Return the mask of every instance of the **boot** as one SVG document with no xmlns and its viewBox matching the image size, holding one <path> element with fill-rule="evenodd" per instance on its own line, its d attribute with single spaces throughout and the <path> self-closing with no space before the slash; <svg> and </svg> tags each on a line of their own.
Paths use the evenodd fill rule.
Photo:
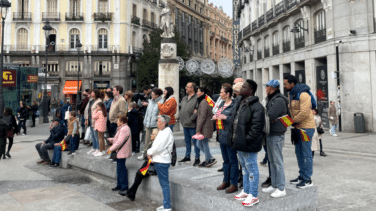
<svg viewBox="0 0 376 211">
<path fill-rule="evenodd" d="M 230 194 L 228 193 L 234 193 L 234 192 L 238 191 L 238 187 L 234 185 L 231 184 L 229 188 L 226 189 L 226 193 Z"/>
<path fill-rule="evenodd" d="M 3 159 L 6 159 L 6 157 L 4 153 L 3 155 Z"/>
<path fill-rule="evenodd" d="M 11 156 L 8 151 L 5 155 L 9 158 L 11 158 Z"/>
<path fill-rule="evenodd" d="M 225 182 L 224 182 L 219 186 L 218 185 L 217 190 L 223 190 L 230 186 L 230 184 Z"/>
<path fill-rule="evenodd" d="M 84 139 L 85 135 L 85 133 L 81 133 L 81 137 L 80 140 Z"/>
<path fill-rule="evenodd" d="M 127 197 L 132 201 L 136 200 L 135 199 L 135 194 L 129 191 L 126 192 L 126 197 Z"/>
</svg>

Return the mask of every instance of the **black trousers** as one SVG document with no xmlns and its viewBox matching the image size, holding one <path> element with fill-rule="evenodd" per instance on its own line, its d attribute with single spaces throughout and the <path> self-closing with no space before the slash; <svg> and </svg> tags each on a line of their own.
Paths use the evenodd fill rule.
<svg viewBox="0 0 376 211">
<path fill-rule="evenodd" d="M 23 128 L 24 132 L 25 135 L 27 131 L 26 130 L 26 123 L 27 119 L 21 119 L 19 122 L 18 128 L 19 126 L 19 132 L 21 132 L 21 128 Z"/>
<path fill-rule="evenodd" d="M 140 134 L 138 133 L 134 134 L 132 134 L 132 152 L 136 152 L 136 153 L 140 152 L 140 138 L 139 140 Z"/>
<path fill-rule="evenodd" d="M 32 117 L 32 126 L 35 126 L 35 123 L 36 115 L 33 114 Z"/>
<path fill-rule="evenodd" d="M 136 195 L 137 190 L 143 179 L 151 175 L 147 172 L 144 176 L 139 170 L 145 167 L 147 165 L 148 161 L 145 161 L 141 167 L 137 172 L 135 178 L 134 182 L 132 186 L 128 191 L 130 194 Z"/>
</svg>

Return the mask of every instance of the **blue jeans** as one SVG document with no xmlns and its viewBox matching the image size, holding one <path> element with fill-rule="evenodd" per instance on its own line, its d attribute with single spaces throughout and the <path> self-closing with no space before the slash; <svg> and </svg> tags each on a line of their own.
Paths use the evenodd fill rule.
<svg viewBox="0 0 376 211">
<path fill-rule="evenodd" d="M 110 123 L 110 127 L 109 132 L 110 134 L 109 135 L 110 137 L 114 137 L 116 134 L 117 127 L 117 123 Z"/>
<path fill-rule="evenodd" d="M 205 156 L 205 161 L 210 161 L 208 160 L 212 158 L 212 157 L 208 143 L 209 140 L 207 139 L 203 139 L 201 140 L 197 140 L 197 145 L 199 149 L 203 152 L 204 152 Z"/>
<path fill-rule="evenodd" d="M 264 150 L 265 152 L 265 156 L 262 162 L 263 164 L 267 164 L 268 162 L 268 156 L 267 145 L 263 145 Z"/>
<path fill-rule="evenodd" d="M 239 169 L 238 165 L 237 152 L 233 150 L 232 150 L 230 146 L 224 144 L 220 144 L 220 148 L 222 153 L 223 161 L 223 168 L 224 178 L 223 182 L 229 183 L 230 181 L 233 185 L 237 186 L 239 175 Z"/>
<path fill-rule="evenodd" d="M 127 169 L 125 163 L 126 163 L 126 159 L 124 158 L 122 159 L 117 159 L 117 187 L 121 189 L 122 191 L 127 190 L 128 190 L 128 180 Z"/>
<path fill-rule="evenodd" d="M 333 124 L 331 130 L 330 130 L 334 136 L 335 133 L 336 135 L 335 131 L 338 127 L 338 124 Z"/>
<path fill-rule="evenodd" d="M 299 169 L 299 174 L 302 179 L 306 181 L 310 180 L 313 173 L 313 169 L 312 154 L 311 147 L 312 141 L 310 141 L 304 142 L 302 141 L 300 136 L 299 135 L 299 140 L 297 144 L 295 146 L 295 151 L 298 163 Z M 315 129 L 303 129 L 309 137 L 312 140 L 313 135 L 315 131 Z"/>
<path fill-rule="evenodd" d="M 281 135 L 277 136 L 267 136 L 266 139 L 267 148 L 269 159 L 270 172 L 271 182 L 272 187 L 277 188 L 282 191 L 284 190 L 285 186 L 285 176 L 284 169 L 283 154 L 282 156 L 283 151 L 284 135 Z"/>
<path fill-rule="evenodd" d="M 82 133 L 86 132 L 85 131 L 85 122 L 84 115 L 81 115 L 81 121 Z"/>
<path fill-rule="evenodd" d="M 257 153 L 246 152 L 238 151 L 238 155 L 239 161 L 241 164 L 243 172 L 243 182 L 244 192 L 248 194 L 252 194 L 253 197 L 257 197 L 258 195 L 259 172 L 257 162 Z"/>
<path fill-rule="evenodd" d="M 70 150 L 71 152 L 75 152 L 75 151 L 77 148 L 79 135 L 76 134 L 73 138 L 71 135 L 70 142 Z"/>
<path fill-rule="evenodd" d="M 158 178 L 162 189 L 163 195 L 163 203 L 164 209 L 171 209 L 170 189 L 169 182 L 169 174 L 168 169 L 170 166 L 170 164 L 160 163 L 154 163 L 155 168 L 157 172 Z"/>
<path fill-rule="evenodd" d="M 169 126 L 171 130 L 172 131 L 173 131 L 174 125 L 169 125 Z"/>
<path fill-rule="evenodd" d="M 61 159 L 62 149 L 60 145 L 58 146 L 54 146 L 54 151 L 53 155 L 52 162 L 59 164 Z"/>
<path fill-rule="evenodd" d="M 196 129 L 194 128 L 186 128 L 185 126 L 184 131 L 184 132 L 186 147 L 186 152 L 185 157 L 191 158 L 190 157 L 191 153 L 192 143 L 193 142 L 195 154 L 195 158 L 200 158 L 200 150 L 197 145 L 197 140 L 192 138 L 192 136 L 196 134 Z"/>
<path fill-rule="evenodd" d="M 90 127 L 92 136 L 93 148 L 94 149 L 99 149 L 98 133 L 91 125 Z"/>
</svg>

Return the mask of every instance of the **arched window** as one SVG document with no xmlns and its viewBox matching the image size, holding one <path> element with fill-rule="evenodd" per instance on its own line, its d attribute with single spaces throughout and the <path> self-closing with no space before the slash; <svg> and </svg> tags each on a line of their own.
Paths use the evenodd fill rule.
<svg viewBox="0 0 376 211">
<path fill-rule="evenodd" d="M 317 31 L 321 30 L 326 29 L 326 25 L 325 12 L 326 11 L 322 10 L 321 11 L 317 13 L 316 18 L 316 29 Z"/>
<path fill-rule="evenodd" d="M 268 35 L 264 37 L 264 49 L 269 49 L 269 36 Z"/>
<path fill-rule="evenodd" d="M 17 32 L 17 50 L 27 50 L 28 48 L 28 31 L 24 28 L 20 28 Z"/>
<path fill-rule="evenodd" d="M 278 31 L 277 31 L 273 33 L 273 39 L 272 37 L 273 41 L 271 42 L 273 42 L 273 46 L 278 46 L 279 44 L 279 35 Z"/>
<path fill-rule="evenodd" d="M 108 31 L 105 29 L 103 28 L 98 31 L 98 48 L 104 50 L 102 49 L 107 49 L 108 45 Z"/>
<path fill-rule="evenodd" d="M 290 41 L 290 32 L 291 34 L 290 29 L 290 28 L 291 27 L 287 26 L 283 28 L 283 42 L 285 43 L 289 43 Z"/>
<path fill-rule="evenodd" d="M 295 37 L 297 38 L 301 38 L 300 39 L 304 37 L 304 30 L 302 30 L 302 28 L 304 29 L 305 27 L 303 19 L 298 20 L 295 24 L 295 27 L 296 25 L 299 29 L 299 32 L 297 33 L 295 33 Z"/>
<path fill-rule="evenodd" d="M 147 35 L 145 33 L 143 36 L 143 40 L 146 42 L 148 42 Z"/>
<path fill-rule="evenodd" d="M 75 29 L 71 29 L 69 33 L 70 35 L 70 48 L 72 49 L 76 49 L 76 45 L 79 40 L 79 34 L 80 34 L 78 29 L 74 28 Z"/>
</svg>

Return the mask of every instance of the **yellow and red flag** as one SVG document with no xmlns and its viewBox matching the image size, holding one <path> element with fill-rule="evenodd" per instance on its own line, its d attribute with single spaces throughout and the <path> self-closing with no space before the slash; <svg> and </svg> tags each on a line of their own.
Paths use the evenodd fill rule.
<svg viewBox="0 0 376 211">
<path fill-rule="evenodd" d="M 205 99 L 211 107 L 214 107 L 215 103 L 210 97 L 206 95 L 205 98 Z"/>
<path fill-rule="evenodd" d="M 304 142 L 310 141 L 310 138 L 309 137 L 304 130 L 300 129 L 300 132 L 303 143 Z"/>
<path fill-rule="evenodd" d="M 151 162 L 151 159 L 149 159 L 147 165 L 139 170 L 141 174 L 145 176 L 145 174 L 146 174 Z"/>
<path fill-rule="evenodd" d="M 223 120 L 219 120 L 219 118 L 216 122 L 216 126 L 217 130 L 220 130 L 224 129 Z"/>
<path fill-rule="evenodd" d="M 279 119 L 281 122 L 286 128 L 293 124 L 294 122 L 291 117 L 290 117 L 287 115 L 280 117 Z"/>
<path fill-rule="evenodd" d="M 64 139 L 60 144 L 61 148 L 62 152 L 63 151 L 67 148 L 67 145 Z"/>
<path fill-rule="evenodd" d="M 109 148 L 106 154 L 110 154 L 111 152 Z"/>
</svg>

